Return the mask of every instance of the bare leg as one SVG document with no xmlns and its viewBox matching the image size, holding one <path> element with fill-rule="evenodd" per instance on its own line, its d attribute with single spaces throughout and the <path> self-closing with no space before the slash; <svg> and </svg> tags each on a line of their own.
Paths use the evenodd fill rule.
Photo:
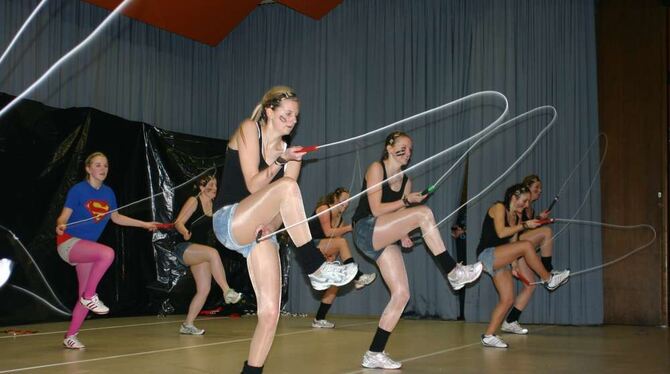
<svg viewBox="0 0 670 374">
<path fill-rule="evenodd" d="M 543 281 L 548 281 L 551 276 L 544 267 L 536 253 L 532 243 L 524 240 L 502 245 L 495 248 L 494 253 L 495 260 L 493 266 L 494 270 L 500 269 L 510 264 L 519 257 L 523 257 L 528 265 L 534 272 L 538 274 Z"/>
<path fill-rule="evenodd" d="M 192 266 L 202 264 L 207 264 L 209 271 L 217 283 L 224 293 L 230 288 L 227 282 L 225 272 L 219 253 L 213 248 L 208 246 L 197 244 L 191 244 L 184 253 L 184 261 L 187 265 Z"/>
<path fill-rule="evenodd" d="M 445 251 L 446 247 L 440 235 L 439 230 L 433 229 L 435 225 L 435 220 L 432 211 L 426 205 L 403 209 L 378 217 L 375 226 L 373 236 L 373 245 L 376 250 L 383 248 L 394 243 L 416 228 L 420 228 L 426 244 L 433 255 L 439 255 Z"/>
<path fill-rule="evenodd" d="M 494 284 L 499 295 L 499 299 L 498 303 L 492 312 L 490 321 L 486 331 L 486 335 L 494 335 L 497 329 L 501 324 L 507 312 L 512 305 L 514 300 L 513 279 L 510 271 L 506 269 L 497 273 L 493 278 Z"/>
<path fill-rule="evenodd" d="M 553 250 L 553 232 L 549 226 L 543 226 L 523 233 L 520 237 L 521 240 L 528 240 L 533 244 L 535 248 L 540 248 L 540 252 L 542 257 L 547 257 L 552 256 Z"/>
<path fill-rule="evenodd" d="M 326 290 L 323 295 L 321 299 L 321 302 L 325 304 L 332 304 L 336 298 L 339 287 L 333 286 L 332 286 Z"/>
<path fill-rule="evenodd" d="M 395 328 L 410 297 L 407 274 L 400 249 L 397 245 L 390 245 L 384 251 L 377 261 L 382 277 L 387 285 L 391 294 L 391 298 L 384 311 L 380 319 L 379 327 L 384 330 L 390 332 Z"/>
<path fill-rule="evenodd" d="M 281 290 L 280 276 L 281 272 L 278 250 L 269 240 L 257 244 L 247 259 L 249 274 L 257 298 L 257 314 L 258 322 L 251 341 L 248 359 L 248 364 L 257 367 L 263 366 L 273 342 L 279 317 Z"/>
<path fill-rule="evenodd" d="M 536 288 L 536 284 L 524 285 L 524 286 L 520 293 L 517 296 L 515 300 L 514 305 L 518 310 L 523 311 L 526 307 L 530 300 Z M 532 283 L 535 278 L 535 273 L 530 269 L 525 260 L 522 258 L 517 261 L 517 271 L 526 279 Z"/>
<path fill-rule="evenodd" d="M 256 238 L 256 228 L 270 223 L 277 214 L 281 215 L 283 223 L 288 227 L 298 222 L 303 221 L 306 217 L 300 190 L 296 181 L 290 178 L 284 177 L 272 183 L 242 200 L 236 210 L 231 224 L 233 236 L 238 243 L 245 244 L 253 242 Z M 308 224 L 305 222 L 287 230 L 296 246 L 301 246 L 312 239 Z"/>
<path fill-rule="evenodd" d="M 328 261 L 333 261 L 339 255 L 343 262 L 344 261 L 352 257 L 351 252 L 349 246 L 347 242 L 344 238 L 338 237 L 333 238 L 320 240 L 318 248 Z"/>
<path fill-rule="evenodd" d="M 185 322 L 186 325 L 192 325 L 199 312 L 200 312 L 208 296 L 211 286 L 211 275 L 208 263 L 205 262 L 190 266 L 190 268 L 196 283 L 196 293 L 191 301 Z"/>
</svg>

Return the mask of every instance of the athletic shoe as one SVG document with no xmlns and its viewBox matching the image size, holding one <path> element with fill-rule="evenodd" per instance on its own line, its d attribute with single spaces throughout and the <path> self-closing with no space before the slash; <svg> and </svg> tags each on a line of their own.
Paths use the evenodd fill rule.
<svg viewBox="0 0 670 374">
<path fill-rule="evenodd" d="M 324 290 L 332 286 L 342 286 L 348 284 L 356 275 L 358 271 L 358 267 L 356 263 L 351 263 L 343 265 L 336 261 L 337 262 L 325 262 L 313 273 L 308 275 L 312 286 L 315 290 Z"/>
<path fill-rule="evenodd" d="M 335 324 L 325 319 L 318 320 L 314 319 L 312 323 L 312 327 L 315 328 L 324 328 L 331 329 L 335 327 Z"/>
<path fill-rule="evenodd" d="M 503 348 L 507 348 L 508 344 L 504 342 L 501 338 L 496 335 L 492 335 L 488 336 L 487 335 L 483 335 L 482 334 L 481 339 L 482 344 L 486 347 Z"/>
<path fill-rule="evenodd" d="M 63 340 L 63 344 L 65 348 L 72 349 L 81 349 L 85 348 L 85 344 L 84 346 L 77 338 L 77 333 L 75 334 L 67 337 Z"/>
<path fill-rule="evenodd" d="M 550 292 L 556 289 L 567 282 L 570 274 L 570 269 L 560 271 L 551 271 L 551 277 L 549 281 L 545 282 L 545 286 Z"/>
<path fill-rule="evenodd" d="M 359 278 L 354 281 L 354 285 L 355 289 L 359 290 L 372 283 L 376 278 L 376 273 L 363 273 Z"/>
<path fill-rule="evenodd" d="M 99 299 L 97 294 L 95 294 L 90 299 L 86 299 L 82 296 L 80 299 L 80 303 L 85 307 L 94 313 L 102 315 L 109 313 L 109 308 Z"/>
<path fill-rule="evenodd" d="M 224 302 L 227 304 L 234 304 L 238 303 L 241 299 L 243 294 L 236 292 L 234 289 L 230 288 L 224 293 Z"/>
<path fill-rule="evenodd" d="M 457 264 L 455 268 L 449 273 L 447 277 L 451 285 L 454 290 L 458 290 L 464 287 L 468 283 L 472 282 L 478 279 L 483 269 L 483 266 L 481 262 L 476 263 L 471 265 L 462 265 L 461 263 Z"/>
<path fill-rule="evenodd" d="M 401 368 L 402 364 L 398 362 L 391 359 L 386 352 L 374 352 L 368 351 L 364 354 L 362 362 L 362 366 L 368 368 L 393 369 L 397 369 Z"/>
<path fill-rule="evenodd" d="M 202 335 L 206 332 L 205 331 L 204 329 L 200 329 L 192 325 L 181 324 L 180 331 L 179 329 L 180 334 L 191 335 Z"/>
<path fill-rule="evenodd" d="M 507 321 L 503 321 L 501 328 L 502 331 L 520 335 L 524 335 L 528 334 L 529 330 L 521 326 L 518 321 L 516 321 L 509 323 Z"/>
</svg>

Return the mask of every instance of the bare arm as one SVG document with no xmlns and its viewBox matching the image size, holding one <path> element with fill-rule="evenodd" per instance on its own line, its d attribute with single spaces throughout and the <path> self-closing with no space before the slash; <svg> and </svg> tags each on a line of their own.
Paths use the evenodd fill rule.
<svg viewBox="0 0 670 374">
<path fill-rule="evenodd" d="M 258 166 L 260 162 L 260 150 L 258 142 L 258 130 L 255 122 L 248 119 L 243 121 L 236 133 L 229 146 L 236 146 L 239 154 L 240 164 L 245 184 L 250 193 L 254 193 L 269 184 L 277 173 L 281 170 L 282 166 L 273 163 L 267 168 L 260 172 Z"/>
<path fill-rule="evenodd" d="M 59 216 L 56 221 L 56 232 L 58 235 L 62 235 L 65 231 L 66 225 L 73 211 L 72 209 L 65 207 L 62 210 L 61 214 Z"/>
<path fill-rule="evenodd" d="M 382 193 L 382 186 L 380 185 L 368 190 L 367 195 L 371 212 L 375 217 L 396 211 L 405 207 L 405 205 L 402 200 L 399 200 L 387 203 L 381 203 Z M 383 170 L 382 165 L 378 162 L 374 162 L 368 169 L 365 176 L 368 188 L 378 184 L 383 180 Z"/>
<path fill-rule="evenodd" d="M 506 213 L 504 205 L 500 203 L 496 203 L 489 209 L 487 214 L 489 214 L 493 219 L 496 233 L 500 238 L 512 236 L 524 230 L 523 224 L 514 224 L 510 226 L 505 226 L 505 215 Z"/>
<path fill-rule="evenodd" d="M 189 197 L 186 202 L 183 206 L 178 215 L 174 223 L 176 230 L 183 236 L 185 240 L 190 240 L 190 234 L 189 230 L 185 226 L 185 224 L 190 218 L 197 208 L 197 197 Z"/>
<path fill-rule="evenodd" d="M 318 216 L 319 221 L 324 233 L 326 237 L 340 237 L 352 230 L 351 225 L 345 225 L 340 227 L 334 228 L 332 227 L 331 216 L 330 212 Z M 328 205 L 322 205 L 317 208 L 316 212 L 319 213 L 324 211 L 328 209 Z"/>
<path fill-rule="evenodd" d="M 146 229 L 152 231 L 156 230 L 156 222 L 147 222 L 128 217 L 117 212 L 113 212 L 111 215 L 111 220 L 116 224 L 122 226 L 138 227 Z"/>
</svg>

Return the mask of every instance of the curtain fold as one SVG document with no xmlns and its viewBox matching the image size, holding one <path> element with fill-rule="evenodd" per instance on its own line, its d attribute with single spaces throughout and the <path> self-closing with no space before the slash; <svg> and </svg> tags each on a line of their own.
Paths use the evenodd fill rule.
<svg viewBox="0 0 670 374">
<path fill-rule="evenodd" d="M 545 103 L 557 107 L 559 121 L 523 163 L 502 183 L 468 209 L 468 249 L 472 262 L 485 209 L 502 195 L 504 188 L 532 172 L 542 176 L 545 194 L 536 206 L 545 207 L 598 134 L 594 0 L 506 0 L 346 0 L 318 22 L 277 4 L 260 6 L 214 49 L 122 16 L 30 97 L 56 107 L 89 106 L 130 119 L 153 124 L 168 130 L 225 139 L 251 111 L 267 88 L 278 83 L 295 87 L 301 99 L 300 123 L 293 144 L 321 144 L 354 136 L 480 90 L 499 90 L 509 98 L 512 117 Z M 16 95 L 99 24 L 108 12 L 78 0 L 52 1 L 25 34 L 0 69 L 0 90 Z M 474 196 L 519 155 L 548 121 L 536 117 L 489 139 L 470 155 L 467 176 L 464 166 L 458 166 L 429 202 L 439 220 L 457 208 L 463 181 L 467 180 L 468 196 Z M 381 154 L 384 133 L 358 142 L 317 152 L 305 162 L 300 182 L 306 208 L 310 214 L 318 197 L 342 185 L 360 191 L 361 182 L 356 160 L 364 169 Z M 404 125 L 414 140 L 414 164 L 469 136 L 493 121 L 502 110 L 498 101 L 480 100 Z M 602 323 L 602 275 L 595 272 L 577 278 L 551 295 L 539 288 L 520 322 Z M 458 313 L 458 299 L 422 244 L 405 255 L 412 296 L 406 312 L 420 316 L 453 319 Z M 601 261 L 600 230 L 573 224 L 557 239 L 554 260 L 556 268 L 584 269 Z M 363 291 L 342 290 L 345 296 L 337 299 L 331 313 L 380 314 L 389 294 L 379 279 Z M 574 214 L 597 170 L 598 153 L 595 149 L 569 182 L 553 214 L 567 219 Z M 466 291 L 466 318 L 473 321 L 486 321 L 497 298 L 489 277 L 485 275 Z M 38 0 L 7 0 L 0 4 L 0 46 L 6 46 Z M 314 312 L 318 303 L 301 274 L 293 271 L 288 309 L 295 312 Z M 412 174 L 416 191 L 438 179 L 458 157 L 451 154 Z M 600 190 L 597 182 L 577 218 L 598 220 L 600 216 Z M 448 222 L 439 228 L 451 253 L 455 255 Z M 378 271 L 354 250 L 356 260 L 365 272 Z"/>
</svg>

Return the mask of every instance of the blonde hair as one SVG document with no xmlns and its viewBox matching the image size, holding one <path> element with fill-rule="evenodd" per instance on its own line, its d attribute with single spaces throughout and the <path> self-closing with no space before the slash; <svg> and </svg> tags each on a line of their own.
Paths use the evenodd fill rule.
<svg viewBox="0 0 670 374">
<path fill-rule="evenodd" d="M 265 110 L 267 108 L 273 109 L 280 105 L 281 101 L 288 99 L 298 101 L 297 95 L 291 87 L 285 86 L 274 86 L 267 91 L 263 96 L 261 100 L 254 109 L 251 115 L 252 120 L 259 123 L 261 126 L 265 125 L 267 118 Z"/>
<path fill-rule="evenodd" d="M 100 152 L 94 152 L 87 156 L 87 157 L 85 160 L 85 166 L 87 167 L 91 165 L 93 159 L 100 156 L 105 157 L 107 160 L 107 156 L 104 153 Z"/>
<path fill-rule="evenodd" d="M 102 152 L 96 151 L 87 156 L 85 160 L 85 167 L 87 167 L 91 166 L 93 159 L 97 157 L 103 157 L 106 159 L 108 159 L 106 155 Z M 90 176 L 90 175 L 87 170 L 85 179 L 88 180 Z"/>
</svg>

